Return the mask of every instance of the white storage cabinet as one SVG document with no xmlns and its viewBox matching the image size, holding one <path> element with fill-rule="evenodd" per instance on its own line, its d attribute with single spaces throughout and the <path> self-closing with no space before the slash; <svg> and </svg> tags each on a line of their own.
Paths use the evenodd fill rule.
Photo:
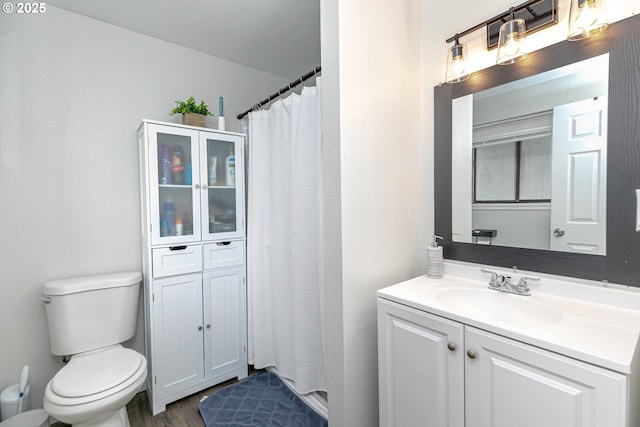
<svg viewBox="0 0 640 427">
<path fill-rule="evenodd" d="M 625 375 L 473 327 L 439 316 L 378 297 L 379 389 L 380 427 L 411 427 L 416 426 L 465 427 L 623 427 L 628 425 L 629 383 Z"/>
<path fill-rule="evenodd" d="M 240 134 L 145 120 L 138 131 L 140 143 L 144 286 L 146 349 L 149 364 L 147 390 L 154 415 L 165 410 L 168 403 L 235 377 L 247 377 L 246 328 L 246 285 L 244 203 L 244 137 Z"/>
</svg>

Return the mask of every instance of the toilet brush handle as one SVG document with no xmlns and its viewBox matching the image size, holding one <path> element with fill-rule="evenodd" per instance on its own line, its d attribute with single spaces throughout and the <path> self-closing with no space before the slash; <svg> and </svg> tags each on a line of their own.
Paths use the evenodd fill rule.
<svg viewBox="0 0 640 427">
<path fill-rule="evenodd" d="M 22 413 L 23 404 L 23 400 L 27 385 L 29 374 L 29 369 L 27 364 L 22 369 L 19 381 L 19 393 L 18 410 L 18 414 Z"/>
</svg>

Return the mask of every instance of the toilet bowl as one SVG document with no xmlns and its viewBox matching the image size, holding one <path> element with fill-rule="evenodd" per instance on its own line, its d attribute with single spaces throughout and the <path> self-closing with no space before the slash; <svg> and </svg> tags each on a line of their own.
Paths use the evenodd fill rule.
<svg viewBox="0 0 640 427">
<path fill-rule="evenodd" d="M 43 404 L 46 411 L 59 421 L 76 426 L 90 425 L 95 426 L 129 426 L 126 410 L 126 405 L 140 389 L 146 378 L 146 359 L 141 354 L 118 345 L 75 355 L 71 359 L 49 382 L 46 387 Z"/>
<path fill-rule="evenodd" d="M 134 350 L 125 348 L 120 344 L 135 336 L 139 289 L 142 276 L 139 272 L 125 272 L 57 280 L 45 283 L 41 300 L 45 306 L 49 329 L 50 347 L 54 355 L 71 355 L 69 362 L 53 376 L 45 388 L 43 407 L 50 415 L 63 422 L 74 426 L 129 427 L 126 405 L 140 389 L 146 380 L 147 364 L 145 357 Z"/>
</svg>

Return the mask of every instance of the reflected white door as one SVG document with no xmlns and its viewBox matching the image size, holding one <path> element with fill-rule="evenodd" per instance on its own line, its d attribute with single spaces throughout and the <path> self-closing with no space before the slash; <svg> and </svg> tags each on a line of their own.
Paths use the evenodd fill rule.
<svg viewBox="0 0 640 427">
<path fill-rule="evenodd" d="M 556 107 L 553 114 L 553 149 L 551 222 L 550 233 L 551 249 L 557 251 L 604 255 L 606 250 L 606 180 L 607 96 L 602 96 Z"/>
</svg>

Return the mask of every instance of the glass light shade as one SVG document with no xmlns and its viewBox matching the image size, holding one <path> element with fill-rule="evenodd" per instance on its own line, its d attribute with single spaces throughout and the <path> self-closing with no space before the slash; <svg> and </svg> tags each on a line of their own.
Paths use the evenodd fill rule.
<svg viewBox="0 0 640 427">
<path fill-rule="evenodd" d="M 526 58 L 527 54 L 525 45 L 526 37 L 526 28 L 524 19 L 513 19 L 503 24 L 500 28 L 496 63 L 502 65 L 511 64 Z"/>
<path fill-rule="evenodd" d="M 455 45 L 448 50 L 445 82 L 452 83 L 460 82 L 467 79 L 470 75 L 468 71 L 468 64 L 466 63 L 467 55 L 467 46 L 456 42 Z"/>
<path fill-rule="evenodd" d="M 569 21 L 569 27 L 568 40 L 574 41 L 590 37 L 596 35 L 605 30 L 608 26 L 608 16 L 602 0 L 571 0 L 571 5 Z"/>
</svg>

